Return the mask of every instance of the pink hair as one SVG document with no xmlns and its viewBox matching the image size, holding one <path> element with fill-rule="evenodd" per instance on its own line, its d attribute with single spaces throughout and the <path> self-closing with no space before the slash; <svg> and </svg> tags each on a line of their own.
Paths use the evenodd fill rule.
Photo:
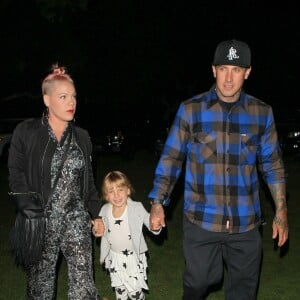
<svg viewBox="0 0 300 300">
<path fill-rule="evenodd" d="M 42 83 L 42 95 L 49 94 L 53 82 L 58 81 L 64 80 L 68 81 L 73 84 L 74 84 L 73 80 L 70 75 L 66 73 L 66 68 L 57 64 L 53 64 L 51 70 L 53 71 L 45 77 Z"/>
</svg>

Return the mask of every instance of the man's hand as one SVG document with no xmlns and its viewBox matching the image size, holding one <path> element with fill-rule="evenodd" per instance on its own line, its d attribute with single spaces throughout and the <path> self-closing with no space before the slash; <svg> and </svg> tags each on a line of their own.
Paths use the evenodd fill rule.
<svg viewBox="0 0 300 300">
<path fill-rule="evenodd" d="M 273 229 L 272 238 L 274 239 L 278 238 L 278 246 L 281 247 L 287 241 L 288 237 L 288 219 L 287 215 L 286 192 L 286 185 L 283 183 L 278 183 L 276 184 L 272 184 L 268 185 L 274 201 L 275 207 L 275 215 L 273 220 L 272 229 Z"/>
<path fill-rule="evenodd" d="M 92 231 L 94 236 L 96 237 L 100 237 L 104 235 L 105 228 L 102 218 L 97 218 L 91 221 L 91 222 L 93 226 Z"/>
<path fill-rule="evenodd" d="M 163 204 L 152 204 L 150 214 L 150 229 L 154 231 L 160 230 L 163 227 L 165 227 L 165 218 L 164 209 L 162 205 Z"/>
<path fill-rule="evenodd" d="M 288 238 L 288 226 L 287 213 L 287 209 L 285 208 L 286 209 L 277 210 L 273 220 L 272 228 L 273 230 L 272 238 L 275 239 L 278 237 L 278 245 L 280 248 L 283 244 L 284 245 Z"/>
</svg>

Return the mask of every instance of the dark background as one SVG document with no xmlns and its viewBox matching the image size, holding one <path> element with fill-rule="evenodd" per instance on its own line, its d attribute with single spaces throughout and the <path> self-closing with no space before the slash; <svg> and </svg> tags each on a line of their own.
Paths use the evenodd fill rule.
<svg viewBox="0 0 300 300">
<path fill-rule="evenodd" d="M 196 1 L 158 0 L 147 1 L 79 0 L 2 0 L 0 6 L 0 16 L 1 62 L 0 117 L 40 116 L 43 109 L 40 87 L 42 79 L 46 76 L 52 63 L 58 62 L 66 67 L 75 80 L 78 94 L 78 105 L 77 120 L 85 126 L 93 124 L 98 130 L 121 123 L 167 123 L 172 119 L 180 101 L 210 88 L 213 81 L 211 70 L 211 63 L 216 45 L 222 40 L 234 38 L 246 41 L 252 49 L 252 73 L 245 85 L 246 91 L 272 105 L 276 114 L 281 115 L 298 108 L 296 75 L 299 63 L 299 32 L 297 28 L 299 20 L 299 11 L 296 7 L 296 1 L 286 1 L 278 3 L 258 0 L 226 1 L 200 0 Z"/>
</svg>

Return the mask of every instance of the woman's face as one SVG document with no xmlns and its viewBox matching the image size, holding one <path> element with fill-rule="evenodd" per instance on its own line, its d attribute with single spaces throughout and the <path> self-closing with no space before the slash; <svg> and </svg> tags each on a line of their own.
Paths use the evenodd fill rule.
<svg viewBox="0 0 300 300">
<path fill-rule="evenodd" d="M 73 83 L 66 80 L 58 80 L 53 82 L 50 90 L 48 95 L 44 95 L 44 103 L 48 108 L 49 114 L 49 118 L 53 121 L 61 121 L 66 122 L 71 121 L 74 117 L 76 109 L 76 91 Z"/>
</svg>

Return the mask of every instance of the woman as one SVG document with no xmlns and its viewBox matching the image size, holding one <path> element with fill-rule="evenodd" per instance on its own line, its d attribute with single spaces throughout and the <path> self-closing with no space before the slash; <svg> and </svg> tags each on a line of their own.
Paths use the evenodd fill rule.
<svg viewBox="0 0 300 300">
<path fill-rule="evenodd" d="M 33 262 L 26 265 L 25 269 L 27 277 L 27 299 L 54 299 L 56 292 L 57 262 L 61 251 L 66 261 L 68 269 L 68 299 L 99 299 L 93 277 L 91 227 L 93 223 L 93 231 L 96 237 L 102 223 L 100 219 L 96 219 L 100 211 L 101 203 L 94 182 L 90 157 L 92 148 L 88 132 L 74 125 L 73 120 L 76 109 L 76 92 L 73 80 L 65 71 L 64 67 L 53 65 L 51 73 L 42 81 L 42 94 L 47 113 L 40 119 L 33 119 L 24 121 L 17 126 L 13 134 L 8 163 L 9 173 L 9 183 L 12 194 L 18 200 L 19 195 L 22 195 L 22 203 L 31 206 L 33 197 L 40 205 L 42 203 L 43 214 L 46 218 L 45 234 L 41 258 Z M 25 232 L 26 237 L 32 233 Z"/>
</svg>

